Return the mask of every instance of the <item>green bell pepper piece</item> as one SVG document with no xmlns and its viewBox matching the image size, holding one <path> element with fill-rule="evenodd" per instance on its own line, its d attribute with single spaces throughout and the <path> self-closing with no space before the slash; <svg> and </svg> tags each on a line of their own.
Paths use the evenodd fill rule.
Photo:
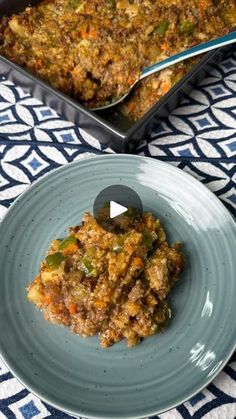
<svg viewBox="0 0 236 419">
<path fill-rule="evenodd" d="M 109 5 L 114 8 L 116 7 L 116 0 L 107 0 Z"/>
<path fill-rule="evenodd" d="M 57 269 L 60 265 L 63 260 L 65 259 L 64 255 L 60 252 L 56 252 L 56 253 L 51 254 L 46 257 L 46 262 L 49 268 L 51 268 L 53 270 Z"/>
<path fill-rule="evenodd" d="M 161 37 L 163 37 L 166 33 L 168 29 L 169 25 L 169 21 L 167 20 L 163 20 L 158 27 L 155 28 L 154 33 L 155 34 Z"/>
<path fill-rule="evenodd" d="M 63 250 L 65 249 L 72 244 L 76 244 L 77 242 L 77 240 L 75 236 L 69 236 L 65 238 L 61 243 L 59 247 L 59 250 Z"/>
<path fill-rule="evenodd" d="M 153 240 L 151 234 L 147 232 L 145 232 L 143 233 L 143 237 L 142 244 L 144 245 L 148 248 L 150 248 L 152 246 Z"/>
<path fill-rule="evenodd" d="M 188 20 L 183 20 L 180 24 L 179 30 L 181 34 L 189 34 L 193 33 L 195 27 L 193 23 Z"/>
<path fill-rule="evenodd" d="M 81 270 L 87 275 L 91 274 L 91 273 L 93 270 L 92 264 L 90 260 L 86 258 L 84 258 L 83 260 L 82 258 L 81 266 Z"/>
</svg>

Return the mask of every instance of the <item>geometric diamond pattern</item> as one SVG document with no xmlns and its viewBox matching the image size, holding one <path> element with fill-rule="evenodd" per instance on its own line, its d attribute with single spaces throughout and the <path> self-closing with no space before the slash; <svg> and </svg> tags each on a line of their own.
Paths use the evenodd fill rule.
<svg viewBox="0 0 236 419">
<path fill-rule="evenodd" d="M 210 94 L 213 99 L 217 99 L 222 98 L 226 96 L 230 96 L 231 92 L 227 89 L 221 84 L 214 84 L 214 85 L 209 87 L 205 86 L 205 91 L 206 91 Z"/>
<path fill-rule="evenodd" d="M 30 400 L 27 404 L 25 404 L 19 408 L 20 411 L 24 418 L 25 419 L 30 419 L 34 417 L 38 414 L 41 413 L 35 405 L 33 401 L 34 400 Z"/>
<path fill-rule="evenodd" d="M 190 406 L 194 406 L 205 398 L 205 395 L 201 392 L 199 393 L 190 399 L 189 402 L 192 405 Z"/>
<path fill-rule="evenodd" d="M 32 175 L 36 175 L 38 174 L 44 169 L 49 166 L 49 163 L 45 160 L 34 150 L 28 156 L 28 157 L 21 161 L 21 163 Z"/>
<path fill-rule="evenodd" d="M 211 124 L 209 120 L 205 117 L 206 118 L 203 118 L 196 120 L 200 127 L 203 128 L 209 126 L 211 126 Z"/>
<path fill-rule="evenodd" d="M 185 148 L 179 151 L 179 156 L 184 157 L 192 157 L 192 154 L 189 148 Z"/>
<path fill-rule="evenodd" d="M 221 86 L 217 86 L 211 89 L 215 96 L 222 96 L 224 93 L 224 91 L 222 87 Z"/>
<path fill-rule="evenodd" d="M 185 405 L 188 410 L 188 411 L 192 416 L 201 409 L 208 403 L 211 402 L 216 399 L 215 395 L 207 389 L 204 389 L 204 390 L 195 396 L 185 403 Z"/>
<path fill-rule="evenodd" d="M 57 117 L 57 113 L 53 110 L 45 106 L 34 107 L 34 111 L 39 122 L 40 121 L 44 121 L 52 118 L 56 118 Z"/>
<path fill-rule="evenodd" d="M 235 152 L 236 154 L 236 138 L 234 142 L 233 140 L 232 142 L 227 144 L 227 148 L 228 147 L 230 151 L 234 153 Z"/>
<path fill-rule="evenodd" d="M 5 124 L 7 123 L 16 121 L 16 120 L 13 115 L 11 110 L 7 110 L 9 111 L 1 112 L 0 115 L 0 124 Z"/>
<path fill-rule="evenodd" d="M 58 131 L 60 132 L 55 132 L 55 136 L 58 142 L 65 143 L 80 143 L 76 134 L 73 129 L 67 129 L 63 130 Z"/>
<path fill-rule="evenodd" d="M 223 63 L 223 68 L 228 71 L 235 68 L 235 62 L 230 59 Z"/>
<path fill-rule="evenodd" d="M 233 194 L 228 196 L 228 198 L 232 203 L 236 205 L 236 193 Z"/>
<path fill-rule="evenodd" d="M 32 168 L 33 170 L 37 170 L 41 165 L 42 167 L 42 163 L 34 157 L 29 163 L 29 164 Z"/>
<path fill-rule="evenodd" d="M 6 112 L 5 114 L 1 114 L 0 117 L 0 123 L 7 122 L 9 122 L 10 118 L 8 114 Z"/>
<path fill-rule="evenodd" d="M 9 411 L 9 418 L 10 416 L 10 411 L 11 413 L 11 417 L 15 417 L 21 419 L 42 419 L 47 417 L 51 414 L 45 405 L 45 404 L 41 402 L 42 401 L 32 394 L 28 393 L 23 397 L 16 401 L 8 405 Z M 14 400 L 14 396 L 12 399 Z"/>
<path fill-rule="evenodd" d="M 215 127 L 216 125 L 216 124 L 209 114 L 210 113 L 205 113 L 199 117 L 191 118 L 190 119 L 192 122 L 196 127 L 199 131 L 204 129 L 206 128 Z"/>
<path fill-rule="evenodd" d="M 234 138 L 227 140 L 224 141 L 219 144 L 219 145 L 225 152 L 228 156 L 236 159 L 236 135 L 235 138 Z"/>
<path fill-rule="evenodd" d="M 193 157 L 198 157 L 199 155 L 192 145 L 193 144 L 189 144 L 185 145 L 179 145 L 176 147 L 171 148 L 171 152 L 172 150 L 173 155 L 182 157 L 186 158 Z"/>
</svg>

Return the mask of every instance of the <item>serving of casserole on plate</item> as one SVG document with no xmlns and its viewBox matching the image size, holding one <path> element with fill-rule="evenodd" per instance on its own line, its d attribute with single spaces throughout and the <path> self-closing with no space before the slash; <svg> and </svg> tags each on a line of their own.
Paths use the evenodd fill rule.
<svg viewBox="0 0 236 419">
<path fill-rule="evenodd" d="M 15 376 L 28 388 L 46 402 L 75 416 L 101 419 L 142 418 L 158 414 L 179 404 L 195 395 L 213 379 L 223 367 L 235 348 L 236 325 L 235 321 L 236 265 L 235 255 L 236 239 L 235 222 L 220 201 L 203 185 L 193 177 L 169 164 L 153 159 L 137 156 L 111 154 L 87 159 L 65 165 L 38 180 L 19 197 L 8 211 L 0 226 L 0 263 L 1 269 L 0 292 L 0 347 L 1 355 Z M 26 299 L 26 289 L 32 279 L 37 276 L 40 263 L 53 239 L 65 237 L 68 227 L 80 224 L 85 211 L 92 212 L 95 197 L 104 189 L 113 185 L 124 185 L 132 188 L 142 200 L 144 212 L 152 212 L 164 228 L 168 243 L 181 242 L 186 263 L 180 278 L 167 297 L 174 316 L 163 332 L 144 338 L 141 344 L 128 348 L 124 339 L 107 348 L 101 348 L 97 335 L 85 338 L 71 332 L 68 327 L 57 326 L 44 320 L 42 314 Z M 77 241 L 73 238 L 56 244 L 60 257 L 54 255 L 45 261 L 56 270 L 65 253 L 73 252 Z M 101 261 L 92 249 L 78 266 L 95 275 Z M 81 242 L 88 233 L 87 251 L 89 239 L 95 240 L 94 229 L 90 232 L 89 219 L 77 233 Z M 53 271 L 43 277 L 49 294 L 44 301 L 50 304 L 50 298 L 54 298 L 52 284 L 46 283 Z M 70 293 L 65 290 L 65 298 L 72 296 L 73 290 L 72 278 L 68 276 Z M 154 285 L 155 259 L 149 274 Z M 72 314 L 77 307 L 68 305 L 74 301 L 65 301 Z M 87 275 L 81 280 L 86 282 L 86 291 L 89 287 Z M 144 308 L 144 300 L 141 308 L 134 305 L 133 309 Z M 70 266 L 72 275 L 75 261 Z M 165 256 L 162 263 L 167 267 Z M 104 245 L 107 238 L 104 233 Z M 122 243 L 115 243 L 122 248 Z M 147 236 L 145 242 L 150 242 Z M 103 303 L 105 299 L 96 303 Z"/>
<path fill-rule="evenodd" d="M 92 336 L 99 333 L 101 347 L 108 347 L 125 338 L 129 347 L 137 345 L 144 338 L 163 331 L 171 317 L 171 311 L 167 302 L 167 297 L 183 268 L 184 259 L 180 250 L 181 244 L 168 245 L 165 233 L 159 221 L 150 213 L 141 214 L 134 208 L 130 208 L 123 214 L 112 219 L 109 215 L 109 203 L 94 217 L 89 213 L 84 213 L 82 224 L 69 228 L 69 234 L 63 239 L 52 240 L 46 257 L 41 263 L 40 270 L 30 285 L 27 289 L 28 300 L 36 305 L 44 313 L 44 318 L 52 323 L 71 327 L 71 331 L 84 337 Z"/>
</svg>

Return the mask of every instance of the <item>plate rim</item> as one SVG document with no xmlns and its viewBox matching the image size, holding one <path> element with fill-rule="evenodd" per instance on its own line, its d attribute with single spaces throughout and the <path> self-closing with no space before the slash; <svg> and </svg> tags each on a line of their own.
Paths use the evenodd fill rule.
<svg viewBox="0 0 236 419">
<path fill-rule="evenodd" d="M 228 209 L 214 193 L 205 185 L 192 175 L 179 168 L 161 160 L 150 157 L 128 154 L 94 154 L 75 161 L 64 164 L 46 173 L 33 182 L 18 196 L 7 210 L 0 223 L 0 230 L 1 232 L 2 224 L 6 222 L 17 204 L 27 196 L 34 188 L 38 184 L 43 183 L 46 178 L 51 176 L 56 173 L 64 171 L 68 166 L 80 166 L 81 163 L 85 165 L 87 161 L 113 158 L 118 159 L 126 158 L 140 161 L 153 163 L 158 165 L 167 167 L 175 172 L 180 174 L 188 179 L 199 187 L 218 205 L 228 218 L 232 224 L 236 229 L 236 222 L 233 216 Z M 3 361 L 15 378 L 29 391 L 44 402 L 67 414 L 77 417 L 84 417 L 88 419 L 110 419 L 110 415 L 106 414 L 96 416 L 81 412 L 64 408 L 63 404 L 53 401 L 39 391 L 37 391 L 37 385 L 32 385 L 27 383 L 16 370 L 15 367 L 11 367 L 7 360 L 8 358 L 7 352 L 0 347 L 0 355 Z M 223 369 L 233 354 L 236 348 L 236 338 L 235 342 L 222 363 L 207 380 L 206 378 L 203 384 L 197 390 L 189 392 L 188 395 L 178 400 L 178 402 L 171 405 L 166 409 L 154 411 L 148 409 L 140 415 L 129 414 L 124 416 L 118 416 L 113 414 L 113 419 L 142 419 L 149 416 L 158 415 L 169 411 L 186 402 L 201 391 L 210 384 Z"/>
</svg>

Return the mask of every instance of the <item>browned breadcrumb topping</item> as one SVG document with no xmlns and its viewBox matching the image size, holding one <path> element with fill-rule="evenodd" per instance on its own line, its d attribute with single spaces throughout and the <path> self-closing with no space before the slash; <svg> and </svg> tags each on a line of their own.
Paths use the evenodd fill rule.
<svg viewBox="0 0 236 419">
<path fill-rule="evenodd" d="M 69 326 L 73 332 L 84 337 L 99 334 L 101 346 L 107 347 L 123 339 L 127 340 L 128 347 L 136 345 L 144 338 L 152 335 L 163 330 L 167 324 L 171 314 L 166 298 L 183 268 L 183 257 L 180 244 L 169 245 L 159 220 L 150 213 L 139 214 L 132 209 L 108 222 L 108 216 L 107 209 L 103 209 L 100 215 L 100 222 L 88 213 L 84 214 L 82 225 L 71 228 L 68 236 L 63 240 L 56 240 L 52 241 L 45 260 L 41 264 L 39 273 L 27 289 L 28 300 L 42 310 L 46 320 L 53 323 Z"/>
</svg>

